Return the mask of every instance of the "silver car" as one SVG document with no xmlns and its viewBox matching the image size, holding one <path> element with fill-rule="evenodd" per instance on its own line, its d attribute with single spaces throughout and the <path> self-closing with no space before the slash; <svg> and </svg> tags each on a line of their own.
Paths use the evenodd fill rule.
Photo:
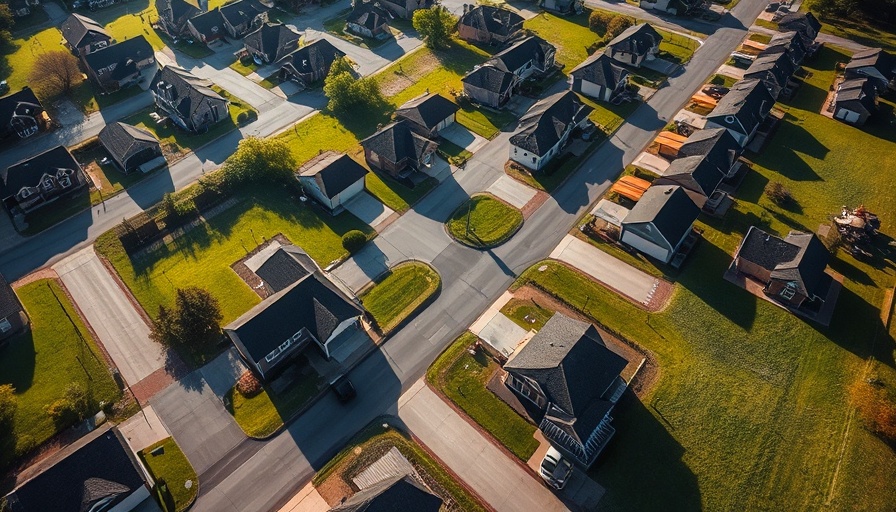
<svg viewBox="0 0 896 512">
<path fill-rule="evenodd" d="M 561 453 L 553 447 L 550 447 L 542 461 L 539 472 L 541 477 L 552 487 L 558 490 L 562 490 L 565 486 L 572 472 L 572 464 L 562 457 Z"/>
</svg>

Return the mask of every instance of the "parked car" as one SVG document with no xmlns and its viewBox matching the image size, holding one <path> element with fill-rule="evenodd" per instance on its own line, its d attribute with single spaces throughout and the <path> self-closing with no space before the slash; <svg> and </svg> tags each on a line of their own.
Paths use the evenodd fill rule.
<svg viewBox="0 0 896 512">
<path fill-rule="evenodd" d="M 4 81 L 0 81 L 0 95 L 2 95 L 9 91 L 9 86 L 6 80 L 2 80 Z"/>
<path fill-rule="evenodd" d="M 343 375 L 343 376 L 330 383 L 330 386 L 341 403 L 346 403 L 355 398 L 357 394 L 355 388 L 347 376 Z"/>
<path fill-rule="evenodd" d="M 765 9 L 765 12 L 775 12 L 780 7 L 780 3 L 778 2 L 770 2 Z"/>
<path fill-rule="evenodd" d="M 563 458 L 560 452 L 552 446 L 550 447 L 542 460 L 539 473 L 542 478 L 552 487 L 558 490 L 563 490 L 571 475 L 573 467 L 569 461 Z"/>
<path fill-rule="evenodd" d="M 726 87 L 718 85 L 706 85 L 701 91 L 715 99 L 719 99 L 729 92 L 731 90 Z"/>
</svg>

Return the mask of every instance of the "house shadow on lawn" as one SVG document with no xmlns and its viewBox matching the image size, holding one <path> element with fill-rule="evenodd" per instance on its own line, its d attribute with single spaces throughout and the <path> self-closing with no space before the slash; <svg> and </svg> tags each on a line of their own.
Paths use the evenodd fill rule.
<svg viewBox="0 0 896 512">
<path fill-rule="evenodd" d="M 894 349 L 896 345 L 892 336 L 882 323 L 879 306 L 870 303 L 845 286 L 840 291 L 830 328 L 826 328 L 813 322 L 806 321 L 812 328 L 839 346 L 860 358 L 865 359 L 871 357 L 892 368 L 896 368 L 896 361 L 894 361 Z"/>
<path fill-rule="evenodd" d="M 809 132 L 801 126 L 784 120 L 774 136 L 777 142 L 764 149 L 760 154 L 753 154 L 749 157 L 757 164 L 765 168 L 772 170 L 789 179 L 796 181 L 819 181 L 821 178 L 803 158 L 803 154 L 823 161 L 830 150 L 820 142 Z"/>
<path fill-rule="evenodd" d="M 15 389 L 17 394 L 21 394 L 30 389 L 33 383 L 36 360 L 36 354 L 33 333 L 29 327 L 27 331 L 11 338 L 4 347 L 0 349 L 0 385 L 11 384 Z"/>
</svg>

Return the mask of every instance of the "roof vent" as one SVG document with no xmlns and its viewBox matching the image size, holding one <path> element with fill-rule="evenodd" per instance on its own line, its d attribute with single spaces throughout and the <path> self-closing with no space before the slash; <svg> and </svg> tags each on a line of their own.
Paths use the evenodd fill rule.
<svg viewBox="0 0 896 512">
<path fill-rule="evenodd" d="M 670 187 L 671 188 L 667 188 L 664 193 L 666 195 L 670 195 L 672 193 L 673 189 Z"/>
</svg>

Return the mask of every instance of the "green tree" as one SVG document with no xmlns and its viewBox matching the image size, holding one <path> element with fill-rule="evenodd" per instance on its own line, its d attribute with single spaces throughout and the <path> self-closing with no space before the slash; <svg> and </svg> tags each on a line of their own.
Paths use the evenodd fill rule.
<svg viewBox="0 0 896 512">
<path fill-rule="evenodd" d="M 351 63 L 348 59 L 340 58 L 334 61 L 324 82 L 324 93 L 329 98 L 328 109 L 333 112 L 340 113 L 349 111 L 353 107 L 377 105 L 383 101 L 382 94 L 376 81 L 369 77 L 365 78 L 357 78 Z"/>
<path fill-rule="evenodd" d="M 0 385 L 0 436 L 11 431 L 17 405 L 17 400 L 15 394 L 15 388 L 9 384 Z"/>
<path fill-rule="evenodd" d="M 426 46 L 433 48 L 444 48 L 449 45 L 451 34 L 456 26 L 457 22 L 457 18 L 450 13 L 447 9 L 439 5 L 434 5 L 428 9 L 418 9 L 414 11 L 412 22 L 414 28 L 424 39 Z"/>
<path fill-rule="evenodd" d="M 169 347 L 183 346 L 195 352 L 200 351 L 203 347 L 216 342 L 221 334 L 220 323 L 223 317 L 218 301 L 206 290 L 194 286 L 176 290 L 175 308 L 160 306 L 159 311 L 151 326 L 150 339 Z"/>
<path fill-rule="evenodd" d="M 274 182 L 292 179 L 296 164 L 288 145 L 280 139 L 250 137 L 240 141 L 237 150 L 223 163 L 222 172 L 229 184 L 234 184 L 265 181 Z"/>
</svg>

